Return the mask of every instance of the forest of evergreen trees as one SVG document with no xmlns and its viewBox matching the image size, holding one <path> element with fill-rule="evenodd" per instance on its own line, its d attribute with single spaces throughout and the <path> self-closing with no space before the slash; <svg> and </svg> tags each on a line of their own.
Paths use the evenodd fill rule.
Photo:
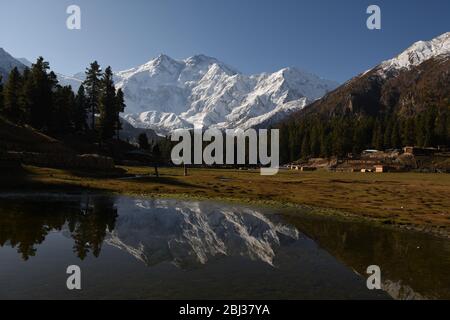
<svg viewBox="0 0 450 320">
<path fill-rule="evenodd" d="M 109 66 L 103 71 L 95 60 L 86 70 L 86 79 L 75 94 L 71 87 L 58 84 L 56 74 L 50 70 L 49 64 L 41 56 L 32 66 L 21 72 L 15 67 L 3 84 L 0 78 L 0 116 L 20 125 L 27 124 L 45 133 L 56 136 L 73 133 L 81 133 L 94 134 L 100 142 L 117 137 L 121 126 L 119 114 L 125 110 L 124 96 L 121 89 L 115 90 L 112 71 Z M 411 116 L 400 115 L 393 110 L 376 115 L 360 114 L 351 114 L 328 116 L 317 113 L 311 113 L 283 122 L 276 128 L 280 128 L 280 163 L 286 163 L 311 157 L 344 156 L 349 153 L 357 154 L 366 149 L 382 150 L 402 147 L 408 145 L 423 147 L 435 147 L 441 145 L 450 146 L 450 106 L 444 107 L 429 106 L 425 111 Z M 169 156 L 172 143 L 167 139 L 162 139 L 158 148 L 165 158 Z M 145 144 L 143 137 L 140 137 L 140 145 Z"/>
<path fill-rule="evenodd" d="M 27 68 L 21 73 L 16 67 L 11 71 L 5 83 L 0 80 L 0 115 L 14 123 L 21 125 L 27 124 L 45 133 L 52 135 L 62 135 L 72 133 L 95 133 L 102 142 L 117 136 L 121 126 L 119 113 L 124 111 L 125 106 L 123 93 L 121 89 L 115 90 L 112 70 L 108 66 L 103 73 L 100 66 L 95 60 L 86 71 L 86 79 L 75 94 L 70 86 L 61 86 L 58 82 L 56 74 L 50 70 L 49 64 L 40 56 L 31 68 Z"/>
<path fill-rule="evenodd" d="M 344 156 L 349 153 L 357 154 L 366 149 L 384 150 L 406 146 L 435 147 L 441 145 L 450 145 L 450 108 L 440 108 L 429 106 L 426 111 L 410 117 L 401 116 L 393 111 L 376 116 L 349 114 L 329 117 L 318 114 L 310 114 L 303 117 L 281 123 L 279 127 L 280 131 L 280 151 L 281 163 L 286 163 L 301 159 L 312 157 Z"/>
</svg>

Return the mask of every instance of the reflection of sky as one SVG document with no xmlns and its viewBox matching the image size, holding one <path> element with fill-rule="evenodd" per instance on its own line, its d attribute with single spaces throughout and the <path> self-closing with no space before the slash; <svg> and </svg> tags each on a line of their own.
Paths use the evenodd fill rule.
<svg viewBox="0 0 450 320">
<path fill-rule="evenodd" d="M 65 282 L 65 268 L 73 263 L 81 266 L 91 288 L 79 295 L 85 297 L 109 297 L 120 285 L 122 298 L 141 297 L 143 291 L 146 297 L 175 298 L 286 298 L 376 298 L 385 297 L 382 292 L 369 292 L 365 285 L 365 274 L 358 275 L 352 268 L 358 271 L 375 262 L 381 265 L 383 287 L 392 297 L 404 299 L 431 297 L 441 297 L 445 288 L 445 275 L 440 274 L 442 262 L 433 268 L 418 254 L 444 252 L 441 242 L 422 240 L 414 234 L 396 232 L 351 222 L 340 222 L 323 218 L 316 220 L 298 213 L 289 221 L 296 225 L 286 224 L 285 220 L 268 209 L 256 209 L 235 205 L 212 202 L 193 202 L 173 200 L 137 200 L 129 197 L 83 196 L 48 197 L 36 194 L 37 200 L 22 196 L 14 200 L 0 195 L 0 265 L 0 297 L 59 297 L 67 294 L 59 284 Z M 404 258 L 405 248 L 417 248 L 416 242 L 427 251 L 416 250 Z M 397 259 L 414 262 L 414 269 L 398 264 Z M 421 270 L 432 271 L 431 278 L 417 277 Z M 429 279 L 440 278 L 442 283 L 434 281 L 430 284 Z M 32 288 L 39 288 L 40 296 Z M 31 252 L 24 261 L 25 252 Z"/>
</svg>

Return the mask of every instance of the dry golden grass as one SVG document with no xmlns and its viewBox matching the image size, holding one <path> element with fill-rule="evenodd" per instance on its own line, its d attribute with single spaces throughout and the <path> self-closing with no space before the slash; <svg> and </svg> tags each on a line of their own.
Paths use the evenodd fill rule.
<svg viewBox="0 0 450 320">
<path fill-rule="evenodd" d="M 258 170 L 245 171 L 216 169 L 189 169 L 189 175 L 185 177 L 182 168 L 160 168 L 160 178 L 152 176 L 154 168 L 138 167 L 120 167 L 127 175 L 144 175 L 133 179 L 119 178 L 115 175 L 98 173 L 72 172 L 65 170 L 31 167 L 26 167 L 27 173 L 21 180 L 13 175 L 9 178 L 4 175 L 1 185 L 2 190 L 15 189 L 51 189 L 61 191 L 66 191 L 72 189 L 88 189 L 147 196 L 163 196 L 204 198 L 286 206 L 305 205 L 363 217 L 386 224 L 402 225 L 438 229 L 443 233 L 450 233 L 450 174 L 395 173 L 334 173 L 323 171 L 310 172 L 288 171 L 283 170 L 276 176 L 261 176 Z"/>
</svg>

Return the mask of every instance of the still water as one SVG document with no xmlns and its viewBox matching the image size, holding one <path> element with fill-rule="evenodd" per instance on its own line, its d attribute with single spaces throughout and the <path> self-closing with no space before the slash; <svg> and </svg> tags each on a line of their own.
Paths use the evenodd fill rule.
<svg viewBox="0 0 450 320">
<path fill-rule="evenodd" d="M 450 241 L 421 234 L 374 227 L 366 224 L 313 216 L 305 212 L 279 212 L 274 209 L 262 209 L 222 203 L 157 199 L 142 199 L 123 196 L 88 195 L 56 195 L 48 194 L 30 195 L 4 194 L 0 197 L 0 299 L 76 299 L 80 298 L 107 299 L 399 299 L 450 298 Z M 372 264 L 380 265 L 382 273 L 382 290 L 367 290 L 365 269 Z M 82 273 L 82 290 L 69 291 L 66 286 L 68 265 L 79 265 Z"/>
</svg>

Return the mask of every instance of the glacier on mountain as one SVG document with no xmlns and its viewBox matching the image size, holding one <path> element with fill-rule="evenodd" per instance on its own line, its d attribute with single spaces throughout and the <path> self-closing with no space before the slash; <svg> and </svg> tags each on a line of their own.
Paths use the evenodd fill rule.
<svg viewBox="0 0 450 320">
<path fill-rule="evenodd" d="M 178 128 L 205 128 L 210 127 L 222 129 L 246 128 L 270 124 L 280 120 L 337 87 L 337 83 L 322 79 L 315 75 L 295 68 L 285 68 L 274 73 L 264 73 L 256 75 L 245 75 L 214 58 L 199 54 L 183 60 L 175 60 L 164 54 L 140 66 L 114 74 L 116 87 L 123 89 L 127 107 L 122 117 L 136 128 L 152 129 L 161 134 L 166 134 Z M 3 50 L 0 53 L 0 69 L 4 78 L 15 65 L 23 69 L 32 63 L 24 58 L 15 59 Z M 81 72 L 71 76 L 56 73 L 60 85 L 65 86 L 70 85 L 75 93 L 84 80 L 85 74 Z"/>
<path fill-rule="evenodd" d="M 423 62 L 434 57 L 441 56 L 446 56 L 450 55 L 450 32 L 447 32 L 429 41 L 420 41 L 416 42 L 397 56 L 392 59 L 382 62 L 378 68 L 381 73 L 387 73 L 401 69 L 408 69 L 412 67 L 417 66 Z"/>
<path fill-rule="evenodd" d="M 135 68 L 115 73 L 116 86 L 124 91 L 127 107 L 124 118 L 134 126 L 153 129 L 160 133 L 166 133 L 178 128 L 206 128 L 210 127 L 222 129 L 245 128 L 257 126 L 262 123 L 268 124 L 272 121 L 280 119 L 312 102 L 337 87 L 337 83 L 322 79 L 315 75 L 292 68 L 286 68 L 271 74 L 266 73 L 247 76 L 214 58 L 203 55 L 197 55 L 184 60 L 175 60 L 163 54 L 147 63 Z"/>
</svg>

